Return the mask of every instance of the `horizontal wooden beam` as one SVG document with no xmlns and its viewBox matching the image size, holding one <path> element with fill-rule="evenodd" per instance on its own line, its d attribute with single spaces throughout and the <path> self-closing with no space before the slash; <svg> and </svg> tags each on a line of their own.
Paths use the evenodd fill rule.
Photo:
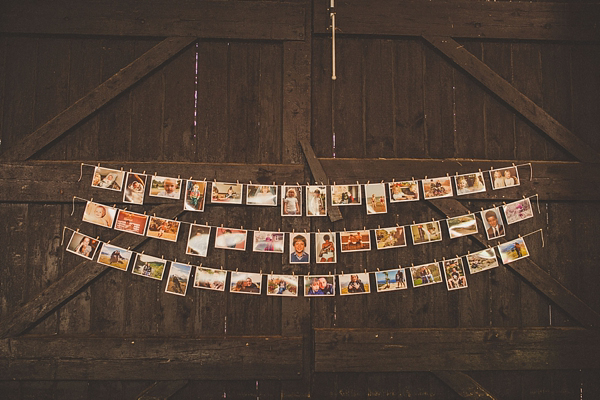
<svg viewBox="0 0 600 400">
<path fill-rule="evenodd" d="M 467 38 L 536 40 L 600 41 L 600 27 L 597 23 L 600 13 L 600 4 L 525 2 L 511 2 L 457 1 L 447 2 L 382 0 L 371 2 L 360 0 L 337 0 L 335 4 L 336 22 L 340 34 L 396 36 L 419 36 L 425 34 Z M 330 33 L 329 0 L 317 0 L 313 9 L 315 33 Z"/>
<path fill-rule="evenodd" d="M 137 82 L 163 64 L 193 42 L 196 38 L 183 38 L 179 37 L 165 39 L 84 96 L 43 125 L 12 146 L 0 155 L 0 159 L 4 161 L 15 160 L 27 160 L 63 135 L 70 129 L 79 123 Z"/>
<path fill-rule="evenodd" d="M 202 38 L 277 40 L 304 40 L 304 6 L 297 3 L 245 1 L 228 2 L 216 1 L 182 1 L 158 0 L 143 2 L 133 6 L 130 2 L 101 1 L 87 2 L 67 0 L 52 3 L 29 0 L 7 0 L 0 13 L 0 33 L 37 34 L 125 36 L 159 37 L 182 36 L 190 36 Z"/>
<path fill-rule="evenodd" d="M 104 338 L 36 337 L 24 337 L 0 341 L 0 380 L 179 380 L 196 379 L 221 380 L 266 379 L 300 379 L 302 375 L 302 337 L 254 336 L 248 337 L 160 338 Z"/>
<path fill-rule="evenodd" d="M 423 35 L 423 38 L 483 85 L 515 110 L 578 160 L 583 162 L 594 163 L 600 163 L 600 154 L 565 127 L 539 106 L 471 53 L 458 43 L 449 37 L 427 35 Z"/>
<path fill-rule="evenodd" d="M 386 372 L 454 370 L 470 371 L 483 370 L 544 370 L 591 369 L 600 367 L 600 334 L 596 331 L 579 328 L 474 328 L 372 329 L 315 329 L 315 372 Z"/>
</svg>

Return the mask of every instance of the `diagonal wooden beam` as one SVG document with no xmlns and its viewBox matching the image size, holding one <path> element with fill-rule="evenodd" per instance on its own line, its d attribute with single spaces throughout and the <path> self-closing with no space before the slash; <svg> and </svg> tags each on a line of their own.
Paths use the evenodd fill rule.
<svg viewBox="0 0 600 400">
<path fill-rule="evenodd" d="M 463 398 L 472 400 L 481 399 L 495 400 L 498 398 L 495 397 L 480 384 L 464 372 L 451 370 L 444 371 L 432 371 L 433 374 L 453 389 L 458 394 Z"/>
<path fill-rule="evenodd" d="M 498 74 L 454 40 L 447 36 L 435 36 L 424 34 L 423 38 L 449 58 L 455 63 L 519 113 L 577 159 L 583 162 L 600 163 L 600 154 L 585 143 L 545 111 Z"/>
<path fill-rule="evenodd" d="M 185 37 L 175 37 L 165 39 L 127 66 L 98 86 L 93 90 L 7 150 L 0 157 L 2 161 L 20 161 L 28 159 L 63 135 L 70 129 L 86 118 L 170 59 L 196 40 L 195 38 Z"/>
<path fill-rule="evenodd" d="M 18 336 L 37 324 L 42 319 L 85 287 L 104 272 L 112 268 L 90 260 L 82 262 L 69 271 L 34 298 L 16 310 L 0 323 L 0 337 L 5 338 Z M 147 237 L 123 233 L 113 239 L 110 243 L 121 247 L 136 249 L 150 239 Z M 180 205 L 160 205 L 151 209 L 148 213 L 172 219 L 183 213 Z"/>
<path fill-rule="evenodd" d="M 585 327 L 592 327 L 596 328 L 600 327 L 600 314 L 590 307 L 583 301 L 559 282 L 530 258 L 517 261 L 505 266 L 517 274 L 561 308 L 575 320 Z M 429 201 L 429 204 L 445 216 L 450 215 L 463 215 L 471 212 L 457 200 L 453 199 L 438 199 Z M 482 232 L 468 236 L 472 241 L 478 244 L 483 248 L 486 248 L 486 239 Z"/>
<path fill-rule="evenodd" d="M 141 393 L 134 398 L 137 400 L 166 400 L 170 398 L 190 382 L 187 380 L 179 380 L 175 381 L 157 381 L 152 384 Z"/>
</svg>

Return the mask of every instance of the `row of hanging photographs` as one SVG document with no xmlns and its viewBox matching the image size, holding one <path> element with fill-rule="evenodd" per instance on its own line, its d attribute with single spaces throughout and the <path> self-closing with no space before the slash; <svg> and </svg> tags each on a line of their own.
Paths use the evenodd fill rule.
<svg viewBox="0 0 600 400">
<path fill-rule="evenodd" d="M 279 196 L 279 185 L 268 185 L 213 182 L 210 198 L 211 203 L 220 204 L 242 204 L 243 200 L 244 186 L 246 186 L 246 204 L 260 206 L 277 206 L 280 196 L 281 216 L 301 216 L 304 208 L 307 216 L 327 216 L 327 185 L 283 185 Z M 151 177 L 148 196 L 172 199 L 180 199 L 183 190 L 184 209 L 191 211 L 204 211 L 205 199 L 208 185 L 207 181 L 189 180 L 128 172 L 96 166 L 94 172 L 92 183 L 93 187 L 119 191 L 123 190 L 123 202 L 131 204 L 143 204 L 147 183 L 147 176 Z M 406 181 L 342 185 L 330 185 L 330 204 L 334 206 L 361 205 L 363 201 L 361 186 L 364 186 L 364 197 L 367 214 L 378 214 L 387 213 L 387 196 L 392 203 L 420 200 L 419 179 Z M 448 176 L 421 180 L 423 198 L 427 200 L 454 196 L 454 185 L 458 196 L 487 191 L 484 173 L 478 172 L 454 176 L 455 185 L 452 184 L 452 177 Z M 517 166 L 513 166 L 489 171 L 492 189 L 496 190 L 521 185 Z M 304 186 L 306 207 L 303 206 L 302 190 Z"/>
<path fill-rule="evenodd" d="M 467 255 L 447 260 L 403 268 L 399 268 L 382 271 L 331 275 L 289 275 L 240 272 L 196 266 L 193 287 L 217 291 L 225 291 L 227 285 L 231 293 L 260 294 L 266 291 L 267 295 L 297 297 L 300 291 L 307 297 L 323 297 L 334 296 L 336 292 L 335 280 L 337 276 L 338 292 L 342 295 L 363 294 L 372 292 L 372 281 L 378 293 L 407 289 L 407 269 L 414 288 L 443 282 L 443 273 L 448 290 L 467 288 L 467 280 L 462 257 L 466 258 L 470 275 L 499 266 L 495 250 L 497 246 L 503 265 L 530 256 L 523 237 Z M 67 251 L 90 260 L 98 254 L 96 262 L 124 271 L 132 264 L 132 274 L 162 281 L 168 262 L 170 266 L 165 292 L 185 296 L 187 291 L 193 266 L 147 255 L 99 241 L 75 230 L 67 246 Z M 263 278 L 266 274 L 266 289 L 263 290 Z M 229 273 L 230 279 L 226 281 Z"/>
<path fill-rule="evenodd" d="M 206 257 L 209 245 L 211 226 L 191 223 L 131 212 L 91 201 L 87 201 L 82 220 L 87 222 L 121 231 L 169 241 L 176 242 L 182 224 L 190 224 L 186 254 Z M 395 226 L 387 228 L 368 229 L 339 232 L 339 247 L 336 232 L 315 232 L 315 259 L 317 263 L 337 263 L 337 248 L 342 252 L 371 251 L 371 229 L 374 233 L 376 249 L 386 249 L 407 246 L 405 226 Z M 311 258 L 311 232 L 281 232 L 253 230 L 252 247 L 253 252 L 284 253 L 285 233 L 289 235 L 289 245 L 290 263 L 309 263 Z M 533 217 L 532 205 L 528 197 L 502 206 L 502 211 L 497 207 L 481 211 L 481 217 L 488 240 L 505 236 L 508 225 Z M 245 251 L 249 230 L 217 226 L 214 244 L 215 248 Z M 408 226 L 414 245 L 442 241 L 441 219 L 429 222 L 417 223 Z M 451 239 L 479 233 L 475 212 L 464 215 L 445 219 Z"/>
</svg>

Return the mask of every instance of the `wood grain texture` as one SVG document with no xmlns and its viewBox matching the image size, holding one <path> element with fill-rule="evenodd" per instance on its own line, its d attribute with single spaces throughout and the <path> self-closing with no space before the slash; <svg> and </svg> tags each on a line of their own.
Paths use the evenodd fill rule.
<svg viewBox="0 0 600 400">
<path fill-rule="evenodd" d="M 463 372 L 457 371 L 433 371 L 433 374 L 449 386 L 463 398 L 468 399 L 484 399 L 495 400 L 497 399 L 476 381 L 468 375 Z"/>
<path fill-rule="evenodd" d="M 170 398 L 186 386 L 188 385 L 189 381 L 185 380 L 178 380 L 174 381 L 159 381 L 155 382 L 136 397 L 137 400 L 166 400 Z"/>
</svg>

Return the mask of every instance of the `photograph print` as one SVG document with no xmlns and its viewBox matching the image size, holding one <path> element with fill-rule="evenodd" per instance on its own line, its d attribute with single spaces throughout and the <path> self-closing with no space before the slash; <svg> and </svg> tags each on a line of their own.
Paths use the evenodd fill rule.
<svg viewBox="0 0 600 400">
<path fill-rule="evenodd" d="M 274 185 L 260 185 L 248 184 L 247 187 L 246 205 L 269 206 L 277 206 L 278 186 Z"/>
<path fill-rule="evenodd" d="M 326 190 L 326 186 L 306 186 L 306 216 L 326 216 L 327 214 Z"/>
<path fill-rule="evenodd" d="M 150 216 L 146 236 L 169 241 L 176 242 L 177 240 L 179 230 L 181 223 L 177 221 Z"/>
<path fill-rule="evenodd" d="M 219 291 L 225 291 L 225 286 L 227 274 L 226 270 L 219 269 L 215 269 L 197 266 L 195 272 L 194 287 L 204 289 Z"/>
<path fill-rule="evenodd" d="M 422 181 L 424 196 L 425 199 L 433 199 L 438 198 L 449 197 L 453 196 L 453 189 L 450 176 L 437 178 L 423 179 Z"/>
<path fill-rule="evenodd" d="M 379 271 L 375 273 L 377 292 L 383 292 L 399 290 L 406 289 L 407 285 L 405 271 L 406 270 L 401 268 L 383 271 Z"/>
<path fill-rule="evenodd" d="M 124 172 L 119 170 L 109 169 L 107 168 L 95 167 L 93 178 L 91 186 L 94 187 L 112 190 L 117 191 L 121 191 L 123 186 L 123 182 Z"/>
<path fill-rule="evenodd" d="M 307 297 L 318 297 L 335 296 L 335 279 L 333 275 L 321 275 L 319 276 L 304 276 L 304 295 Z"/>
<path fill-rule="evenodd" d="M 445 221 L 447 221 L 450 237 L 451 239 L 469 235 L 476 234 L 478 231 L 477 223 L 475 214 L 468 214 L 460 216 L 449 218 Z"/>
<path fill-rule="evenodd" d="M 413 201 L 419 200 L 420 195 L 419 194 L 418 185 L 417 181 L 405 181 L 387 183 L 389 187 L 390 203 L 398 202 Z"/>
<path fill-rule="evenodd" d="M 77 255 L 91 260 L 94 256 L 97 248 L 100 242 L 98 240 L 78 232 L 74 232 L 67 246 L 66 250 Z"/>
<path fill-rule="evenodd" d="M 434 221 L 430 222 L 422 223 L 411 225 L 411 232 L 414 245 L 420 244 L 434 242 L 442 240 L 441 227 L 439 221 Z"/>
<path fill-rule="evenodd" d="M 301 186 L 282 186 L 282 190 L 281 195 L 282 199 L 281 206 L 281 216 L 302 216 L 302 205 Z"/>
<path fill-rule="evenodd" d="M 442 263 L 446 280 L 448 291 L 453 290 L 465 288 L 467 287 L 467 282 L 463 262 L 461 258 L 453 258 L 455 259 L 445 260 Z"/>
<path fill-rule="evenodd" d="M 341 251 L 344 252 L 367 251 L 371 250 L 370 239 L 370 230 L 362 230 L 360 231 L 348 231 L 340 232 Z"/>
<path fill-rule="evenodd" d="M 167 280 L 167 284 L 165 288 L 165 292 L 185 297 L 188 285 L 192 267 L 190 265 L 172 262 Z"/>
<path fill-rule="evenodd" d="M 482 219 L 488 240 L 498 238 L 505 236 L 505 228 L 499 207 L 495 207 L 490 209 L 481 211 Z"/>
<path fill-rule="evenodd" d="M 506 218 L 506 221 L 509 225 L 530 218 L 534 216 L 532 207 L 529 197 L 524 199 L 520 200 L 504 205 L 503 206 L 504 213 Z"/>
<path fill-rule="evenodd" d="M 208 249 L 211 227 L 202 225 L 192 224 L 191 223 L 189 232 L 187 245 L 186 250 L 186 254 L 195 256 L 206 257 Z"/>
<path fill-rule="evenodd" d="M 492 187 L 494 190 L 501 189 L 514 186 L 518 186 L 520 183 L 517 167 L 513 166 L 514 167 L 503 168 L 495 170 L 490 170 L 490 178 L 492 183 Z"/>
<path fill-rule="evenodd" d="M 238 204 L 242 204 L 243 184 L 233 183 L 214 182 L 210 185 L 212 186 L 211 193 L 211 203 Z"/>
<path fill-rule="evenodd" d="M 186 188 L 184 204 L 184 210 L 201 212 L 204 211 L 205 198 L 207 185 L 206 181 L 187 180 L 186 184 Z"/>
<path fill-rule="evenodd" d="M 340 295 L 344 295 L 363 294 L 370 293 L 370 288 L 369 273 L 357 273 L 355 274 L 350 274 L 338 275 L 338 279 L 340 290 Z"/>
<path fill-rule="evenodd" d="M 118 210 L 117 216 L 114 228 L 116 230 L 135 234 L 140 235 L 144 235 L 146 226 L 148 219 L 148 215 L 130 212 L 123 210 Z"/>
<path fill-rule="evenodd" d="M 456 175 L 455 178 L 457 192 L 457 196 L 470 194 L 475 193 L 485 192 L 486 188 L 484 179 L 482 171 L 475 173 L 460 175 Z"/>
<path fill-rule="evenodd" d="M 112 227 L 116 215 L 117 209 L 94 202 L 88 201 L 85 208 L 84 214 L 82 220 L 93 224 L 105 227 Z"/>
<path fill-rule="evenodd" d="M 362 204 L 361 192 L 360 185 L 356 184 L 357 185 L 331 185 L 331 202 L 332 206 L 357 205 Z"/>
<path fill-rule="evenodd" d="M 316 263 L 337 263 L 336 240 L 336 234 L 333 232 L 323 233 L 315 233 L 315 241 Z"/>
<path fill-rule="evenodd" d="M 396 226 L 397 227 L 375 229 L 375 233 L 376 241 L 378 250 L 402 247 L 406 246 L 406 242 L 405 233 L 404 227 Z"/>
<path fill-rule="evenodd" d="M 470 273 L 472 274 L 498 267 L 499 265 L 497 257 L 493 247 L 473 253 L 469 253 L 466 257 L 469 268 Z"/>
<path fill-rule="evenodd" d="M 217 227 L 216 233 L 215 244 L 215 248 L 227 249 L 245 251 L 246 247 L 247 230 L 241 229 L 227 228 L 221 227 Z"/>
<path fill-rule="evenodd" d="M 253 251 L 258 252 L 284 253 L 284 232 L 253 231 Z"/>
<path fill-rule="evenodd" d="M 261 295 L 262 274 L 258 273 L 236 272 L 231 271 L 231 277 L 230 292 L 234 293 L 255 294 Z"/>
<path fill-rule="evenodd" d="M 289 233 L 289 246 L 290 258 L 289 262 L 293 264 L 298 263 L 310 263 L 310 233 Z"/>
<path fill-rule="evenodd" d="M 102 244 L 97 262 L 120 270 L 126 271 L 130 260 L 132 256 L 133 252 L 122 248 L 105 243 Z"/>
<path fill-rule="evenodd" d="M 139 174 L 128 172 L 127 175 L 125 188 L 123 198 L 123 202 L 132 204 L 136 204 L 140 205 L 143 204 L 146 184 L 146 175 Z"/>
<path fill-rule="evenodd" d="M 152 176 L 149 195 L 155 197 L 167 198 L 174 199 L 180 199 L 180 195 L 182 186 L 182 181 L 183 180 L 169 177 Z"/>
<path fill-rule="evenodd" d="M 366 206 L 367 214 L 376 214 L 387 213 L 386 191 L 384 183 L 377 183 L 375 184 L 365 184 L 365 194 Z"/>
<path fill-rule="evenodd" d="M 279 296 L 298 297 L 298 276 L 290 275 L 276 275 L 268 274 L 267 277 L 267 295 L 275 296 Z"/>
<path fill-rule="evenodd" d="M 422 265 L 410 267 L 411 274 L 413 286 L 414 287 L 424 286 L 442 282 L 441 271 L 438 263 L 431 263 Z"/>
<path fill-rule="evenodd" d="M 149 278 L 158 280 L 162 280 L 166 265 L 167 260 L 162 259 L 143 254 L 137 254 L 132 272 L 134 274 Z"/>
<path fill-rule="evenodd" d="M 522 258 L 528 257 L 529 253 L 523 238 L 519 238 L 512 241 L 500 244 L 498 247 L 503 264 L 507 264 Z"/>
</svg>

